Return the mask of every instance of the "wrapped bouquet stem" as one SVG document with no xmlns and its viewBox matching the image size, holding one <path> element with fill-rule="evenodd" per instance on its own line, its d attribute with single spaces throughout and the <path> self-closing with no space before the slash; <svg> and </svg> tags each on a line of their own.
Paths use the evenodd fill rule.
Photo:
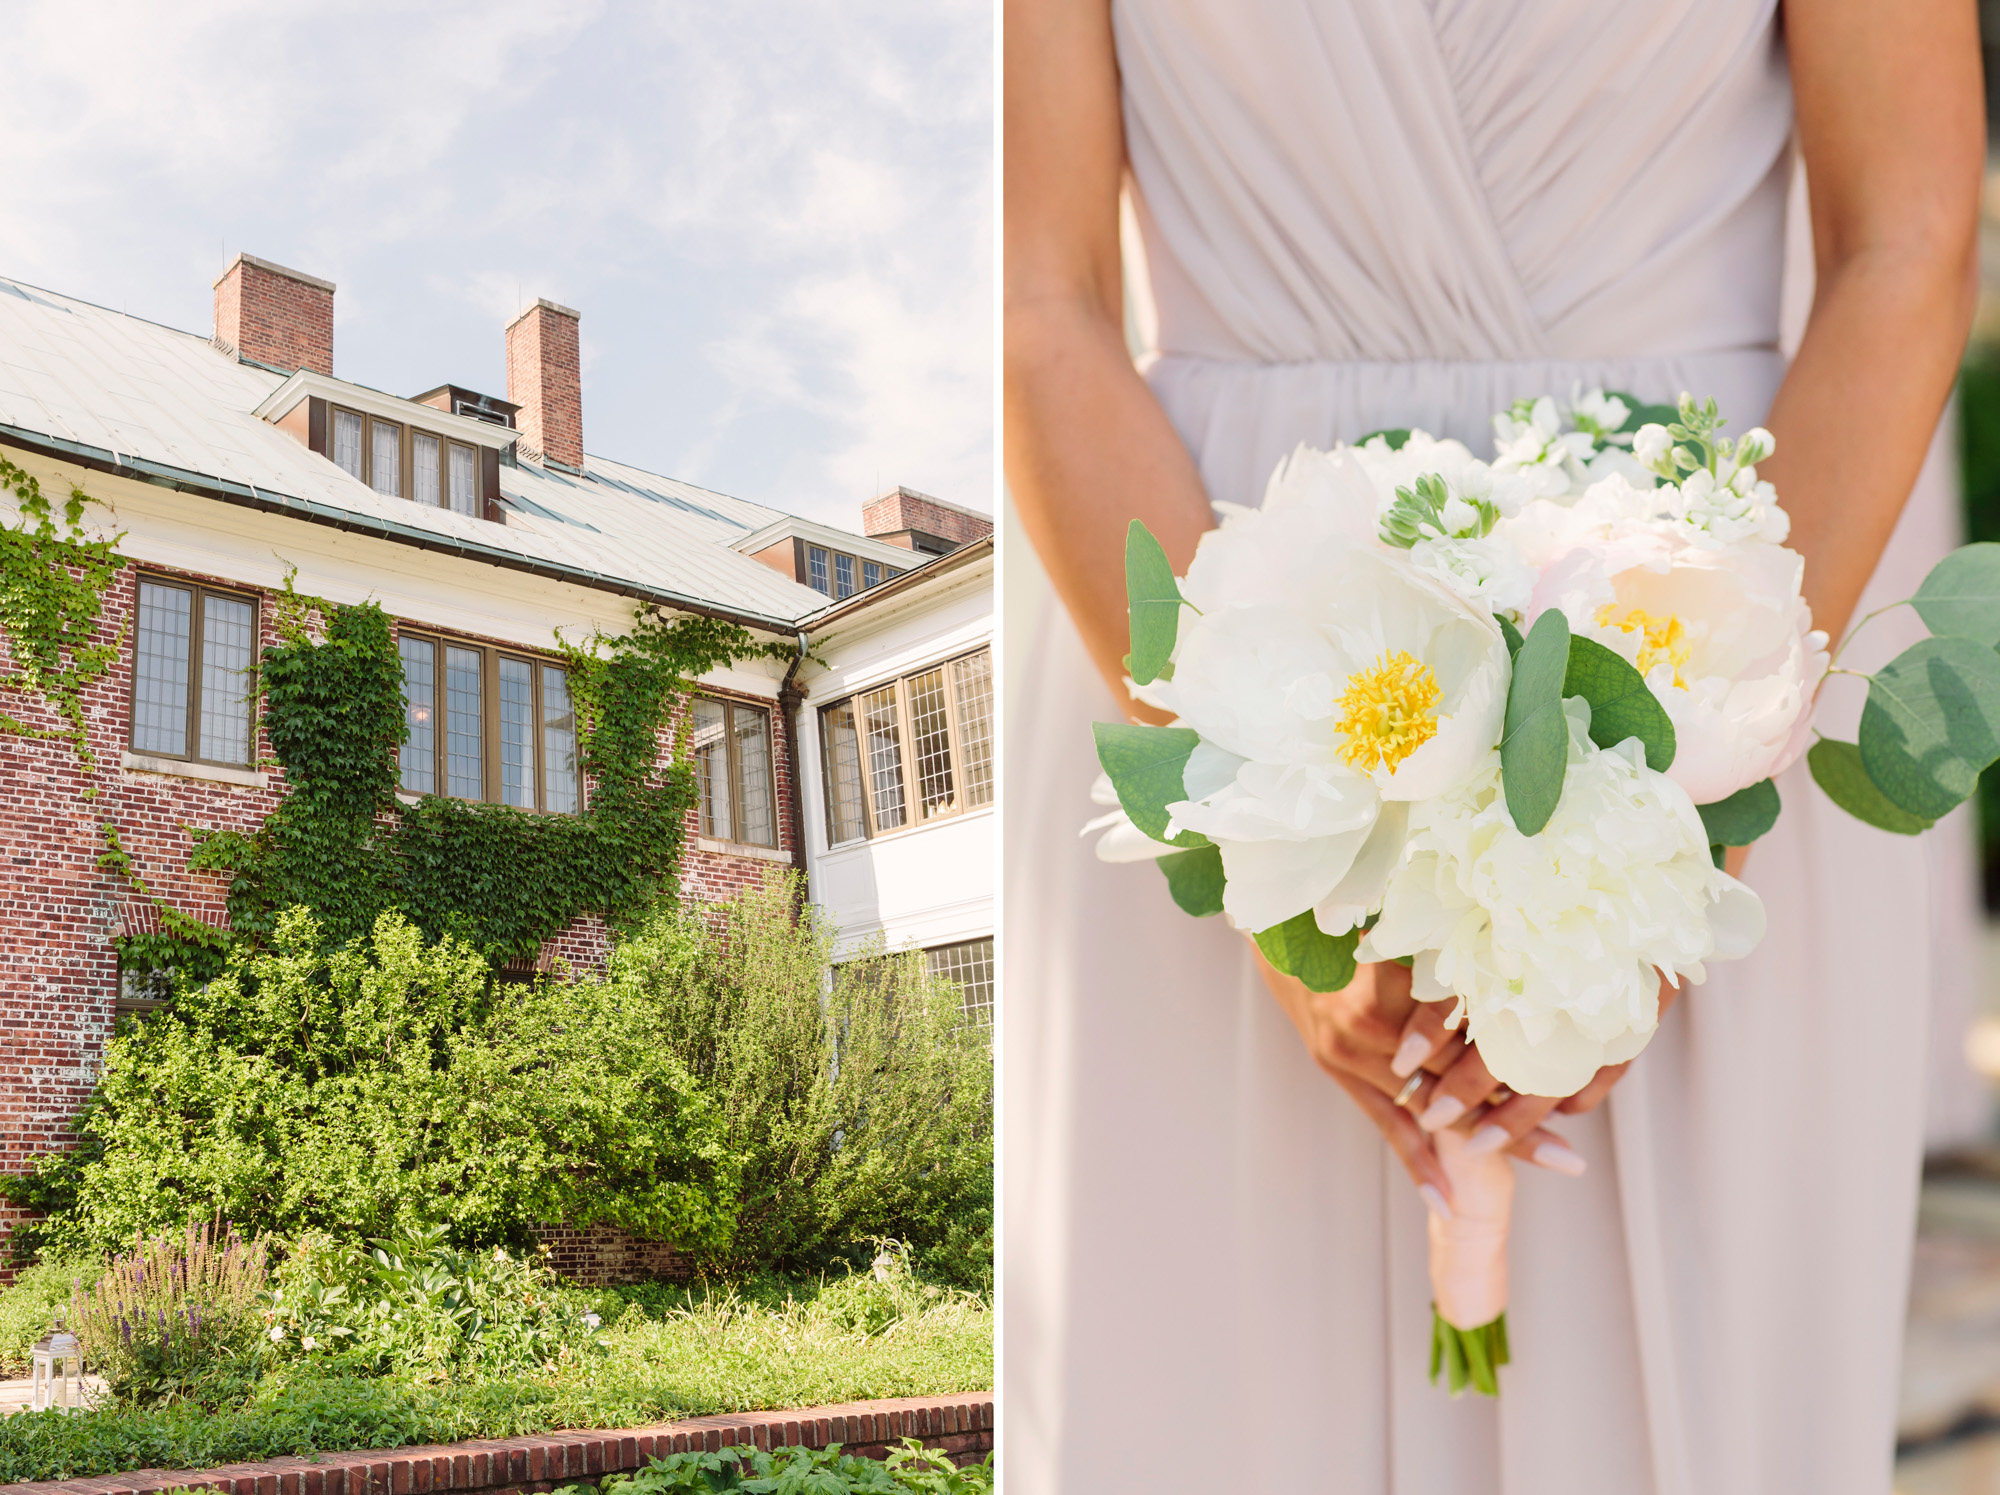
<svg viewBox="0 0 2000 1495">
<path fill-rule="evenodd" d="M 1181 578 L 1137 521 L 1126 547 L 1133 694 L 1173 716 L 1170 727 L 1098 724 L 1097 749 L 1115 811 L 1091 823 L 1107 860 L 1155 860 L 1174 902 L 1190 916 L 1220 916 L 1252 936 L 1271 965 L 1323 993 L 1345 988 L 1359 959 L 1407 961 L 1418 1000 L 1444 1001 L 1496 1080 L 1522 1095 L 1565 1096 L 1644 1049 L 1658 1023 L 1660 983 L 1700 984 L 1709 961 L 1741 958 L 1764 933 L 1756 894 L 1721 870 L 1725 851 L 1765 835 L 1782 809 L 1772 778 L 1808 749 L 1812 700 L 1829 669 L 1828 639 L 1812 626 L 1786 516 L 1755 466 L 1775 448 L 1767 431 L 1729 438 L 1714 402 L 1648 407 L 1629 394 L 1573 391 L 1566 407 L 1543 395 L 1496 415 L 1493 459 L 1416 431 L 1379 432 L 1328 452 L 1299 448 L 1277 468 L 1260 509 L 1229 511 Z M 1888 832 L 1917 833 L 1969 795 L 2000 743 L 2000 546 L 1973 545 L 1945 559 L 1911 601 L 1934 634 L 1871 677 L 1858 742 L 1811 744 L 1813 777 L 1844 808 Z M 1433 1379 L 1495 1395 L 1508 1352 L 1505 1251 L 1514 1165 L 1445 1131 L 1434 1142 L 1454 1189 L 1453 1214 L 1432 1218 Z"/>
</svg>

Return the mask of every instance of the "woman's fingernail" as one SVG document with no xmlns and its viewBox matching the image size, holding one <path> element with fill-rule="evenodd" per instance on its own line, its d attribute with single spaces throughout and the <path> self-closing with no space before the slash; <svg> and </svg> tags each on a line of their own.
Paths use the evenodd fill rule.
<svg viewBox="0 0 2000 1495">
<path fill-rule="evenodd" d="M 1446 1221 L 1454 1219 L 1454 1213 L 1441 1192 L 1433 1184 L 1421 1184 L 1418 1189 L 1431 1213 Z"/>
<path fill-rule="evenodd" d="M 1583 1157 L 1560 1142 L 1546 1141 L 1536 1148 L 1532 1159 L 1537 1165 L 1572 1177 L 1584 1175 L 1588 1164 Z"/>
<path fill-rule="evenodd" d="M 1420 1034 L 1412 1033 L 1403 1039 L 1391 1062 L 1392 1073 L 1399 1079 L 1407 1078 L 1431 1055 L 1432 1043 Z"/>
<path fill-rule="evenodd" d="M 1466 1108 L 1463 1102 L 1455 1096 L 1439 1096 L 1418 1118 L 1419 1126 L 1427 1132 L 1434 1132 L 1450 1126 L 1464 1114 Z"/>
<path fill-rule="evenodd" d="M 1497 1151 L 1508 1144 L 1512 1137 L 1505 1128 L 1496 1124 L 1486 1124 L 1477 1129 L 1464 1147 L 1464 1155 L 1478 1157 Z"/>
</svg>

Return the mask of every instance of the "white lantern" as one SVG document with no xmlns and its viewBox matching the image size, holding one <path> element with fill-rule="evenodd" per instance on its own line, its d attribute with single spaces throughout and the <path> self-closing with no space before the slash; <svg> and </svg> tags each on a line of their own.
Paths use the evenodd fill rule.
<svg viewBox="0 0 2000 1495">
<path fill-rule="evenodd" d="M 81 1391 L 81 1366 L 79 1341 L 63 1329 L 63 1317 L 59 1312 L 54 1319 L 51 1334 L 34 1345 L 32 1351 L 32 1411 L 53 1410 L 66 1414 L 79 1410 Z"/>
</svg>

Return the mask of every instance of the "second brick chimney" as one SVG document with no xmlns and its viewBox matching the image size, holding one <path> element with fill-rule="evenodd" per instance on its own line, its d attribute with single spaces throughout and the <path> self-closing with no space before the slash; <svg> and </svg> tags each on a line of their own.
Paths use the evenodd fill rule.
<svg viewBox="0 0 2000 1495">
<path fill-rule="evenodd" d="M 333 283 L 245 254 L 238 254 L 214 285 L 215 344 L 224 351 L 263 364 L 287 370 L 306 369 L 331 377 L 333 370 Z"/>
<path fill-rule="evenodd" d="M 516 416 L 524 454 L 538 454 L 542 459 L 576 471 L 583 467 L 579 339 L 580 313 L 540 298 L 507 326 L 508 400 L 520 407 Z"/>
</svg>

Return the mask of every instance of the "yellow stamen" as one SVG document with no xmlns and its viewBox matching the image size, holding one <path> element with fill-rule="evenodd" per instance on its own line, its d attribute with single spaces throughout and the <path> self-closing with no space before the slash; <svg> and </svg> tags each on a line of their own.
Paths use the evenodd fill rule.
<svg viewBox="0 0 2000 1495">
<path fill-rule="evenodd" d="M 1340 701 L 1342 715 L 1337 725 L 1346 739 L 1338 751 L 1349 765 L 1365 772 L 1378 767 L 1397 768 L 1407 757 L 1435 735 L 1440 687 L 1432 671 L 1405 650 L 1385 654 L 1372 668 L 1350 675 Z"/>
<path fill-rule="evenodd" d="M 1649 674 L 1655 665 L 1665 662 L 1674 666 L 1674 686 L 1685 688 L 1680 668 L 1689 661 L 1690 650 L 1681 621 L 1674 615 L 1660 616 L 1636 607 L 1626 608 L 1620 617 L 1615 604 L 1606 604 L 1596 613 L 1596 622 L 1601 626 L 1615 626 L 1626 632 L 1640 632 L 1642 637 L 1636 666 L 1642 675 Z"/>
</svg>

